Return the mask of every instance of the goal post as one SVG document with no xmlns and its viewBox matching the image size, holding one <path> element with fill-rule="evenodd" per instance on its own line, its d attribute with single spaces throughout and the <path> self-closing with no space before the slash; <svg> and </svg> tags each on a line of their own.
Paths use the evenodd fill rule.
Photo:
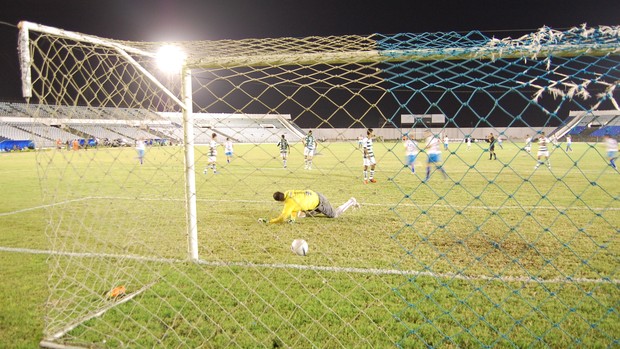
<svg viewBox="0 0 620 349">
<path fill-rule="evenodd" d="M 561 31 L 545 27 L 517 38 L 496 39 L 480 32 L 412 33 L 158 43 L 111 40 L 22 21 L 18 46 L 25 103 L 7 107 L 31 118 L 3 120 L 38 139 L 59 140 L 63 146 L 37 150 L 36 159 L 45 205 L 45 233 L 49 247 L 49 290 L 42 346 L 161 347 L 348 347 L 611 346 L 617 342 L 618 266 L 619 192 L 612 154 L 599 132 L 620 133 L 620 113 L 615 114 L 620 65 L 620 27 L 576 27 Z M 273 192 L 291 190 L 315 191 L 345 213 L 334 219 L 308 211 L 306 217 L 286 217 L 287 224 L 260 224 L 283 211 Z M 181 70 L 172 74 L 157 69 L 157 51 L 166 44 L 180 48 L 186 54 Z M 291 243 L 300 238 L 308 243 L 307 256 L 291 253 Z M 605 115 L 594 128 L 588 121 L 592 114 Z M 307 143 L 316 145 L 314 156 L 308 154 Z M 369 151 L 373 152 L 376 167 L 369 165 Z M 572 134 L 575 144 L 567 145 L 566 134 Z"/>
</svg>

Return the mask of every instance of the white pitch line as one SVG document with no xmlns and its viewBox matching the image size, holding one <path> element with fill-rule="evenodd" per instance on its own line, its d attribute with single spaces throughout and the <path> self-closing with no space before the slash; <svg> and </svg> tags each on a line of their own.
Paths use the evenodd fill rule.
<svg viewBox="0 0 620 349">
<path fill-rule="evenodd" d="M 87 200 L 89 199 L 87 196 L 86 198 L 82 198 L 63 201 L 52 204 L 49 204 L 32 207 L 14 211 L 8 212 L 0 213 L 0 216 L 6 216 L 36 210 L 62 205 L 63 205 L 75 202 Z"/>
<path fill-rule="evenodd" d="M 495 206 L 466 206 L 448 205 L 444 204 L 438 205 L 432 205 L 432 207 L 463 209 L 482 209 L 499 210 L 508 209 L 512 210 L 517 209 L 528 209 L 569 210 L 587 210 L 602 211 L 606 210 L 615 211 L 620 210 L 620 207 L 609 207 L 605 208 L 597 207 L 569 206 L 571 207 L 557 206 L 526 206 L 528 205 L 518 206 L 514 205 L 510 206 L 503 206 L 499 207 Z M 243 199 L 235 200 L 203 199 L 198 198 L 197 201 L 204 202 L 215 202 L 220 203 L 224 202 L 239 203 L 258 203 L 263 204 L 273 202 L 266 200 L 247 200 Z M 428 210 L 424 204 L 414 204 L 404 203 L 396 205 L 377 203 L 367 203 L 361 202 L 362 206 L 391 207 L 423 207 Z M 120 197 L 99 197 L 103 199 L 136 200 L 136 198 Z M 139 199 L 137 200 L 152 201 L 162 201 L 163 199 L 156 198 L 152 199 L 145 198 L 147 199 Z M 184 201 L 184 199 L 168 199 L 171 201 Z"/>
<path fill-rule="evenodd" d="M 442 204 L 419 204 L 403 203 L 395 205 L 379 203 L 367 203 L 361 202 L 362 206 L 387 207 L 421 207 L 427 210 L 431 208 L 474 209 L 495 210 L 509 210 L 520 209 L 531 210 L 535 209 L 552 210 L 560 210 L 564 211 L 568 210 L 587 211 L 620 211 L 620 207 L 594 207 L 572 206 L 568 207 L 560 206 L 529 206 L 525 205 L 519 206 L 515 205 L 507 206 L 483 206 L 479 205 L 471 206 L 462 206 Z M 52 204 L 43 205 L 19 210 L 10 212 L 0 213 L 0 217 L 51 207 L 58 206 L 80 201 L 91 200 L 120 200 L 163 201 L 169 201 L 178 202 L 185 201 L 185 199 L 163 198 L 147 198 L 125 197 L 90 196 L 83 198 L 68 200 Z M 221 203 L 225 202 L 236 203 L 245 203 L 268 204 L 273 202 L 266 200 L 244 200 L 246 199 L 232 200 L 196 199 L 200 202 L 214 202 Z"/>
<path fill-rule="evenodd" d="M 334 267 L 307 265 L 289 264 L 274 264 L 239 262 L 221 262 L 198 260 L 198 264 L 214 267 L 236 267 L 270 269 L 283 269 L 306 270 L 321 272 L 348 273 L 380 275 L 425 276 L 440 279 L 454 279 L 470 281 L 483 281 L 516 282 L 547 284 L 552 284 L 559 283 L 563 284 L 574 283 L 594 283 L 601 284 L 605 283 L 620 284 L 620 280 L 616 279 L 600 279 L 578 278 L 567 277 L 563 278 L 544 279 L 533 277 L 521 277 L 505 276 L 493 277 L 481 275 L 475 276 L 471 276 L 454 273 L 435 273 L 424 271 L 368 268 L 346 267 Z M 99 257 L 122 259 L 129 259 L 142 261 L 166 263 L 187 263 L 188 260 L 182 259 L 147 257 L 143 256 L 123 255 L 92 253 L 68 252 L 5 247 L 0 246 L 0 251 L 6 252 L 36 254 L 55 255 L 86 258 L 101 258 Z"/>
<path fill-rule="evenodd" d="M 47 340 L 42 341 L 42 344 L 54 343 L 54 341 L 60 339 L 67 333 L 74 329 L 80 325 L 96 317 L 99 317 L 111 309 L 125 303 L 134 298 L 138 295 L 142 293 L 153 286 L 158 280 L 156 280 L 142 287 L 138 290 L 132 293 L 127 295 L 114 303 L 110 303 L 103 307 L 85 316 L 66 326 L 62 329 L 56 333 L 49 336 Z"/>
</svg>

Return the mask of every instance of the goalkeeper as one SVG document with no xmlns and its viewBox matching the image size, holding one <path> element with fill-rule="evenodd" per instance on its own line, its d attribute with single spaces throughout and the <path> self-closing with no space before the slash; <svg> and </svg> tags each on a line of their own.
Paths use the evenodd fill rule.
<svg viewBox="0 0 620 349">
<path fill-rule="evenodd" d="M 274 200 L 284 202 L 284 208 L 279 216 L 268 221 L 269 223 L 294 222 L 297 217 L 305 217 L 307 214 L 312 216 L 316 214 L 321 213 L 330 218 L 334 218 L 338 217 L 350 207 L 360 207 L 355 198 L 351 198 L 346 202 L 337 208 L 333 208 L 325 196 L 320 193 L 315 192 L 311 190 L 289 190 L 283 193 L 278 191 L 273 194 Z M 263 218 L 259 218 L 259 222 L 266 223 L 267 219 Z"/>
</svg>

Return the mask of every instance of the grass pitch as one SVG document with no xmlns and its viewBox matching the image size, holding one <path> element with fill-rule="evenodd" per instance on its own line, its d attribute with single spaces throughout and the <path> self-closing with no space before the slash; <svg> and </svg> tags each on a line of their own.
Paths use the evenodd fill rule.
<svg viewBox="0 0 620 349">
<path fill-rule="evenodd" d="M 9 297 L 2 301 L 0 343 L 8 347 L 33 347 L 45 334 L 53 333 L 111 302 L 101 295 L 118 283 L 127 284 L 129 291 L 154 283 L 146 292 L 65 334 L 60 341 L 114 347 L 133 346 L 238 346 L 347 347 L 400 345 L 406 347 L 443 346 L 567 346 L 577 344 L 605 347 L 617 342 L 618 264 L 619 174 L 606 164 L 603 148 L 595 144 L 573 144 L 574 152 L 553 148 L 550 170 L 543 166 L 534 171 L 535 158 L 510 142 L 497 151 L 499 160 L 489 160 L 483 145 L 452 144 L 442 155 L 448 178 L 433 170 L 430 181 L 424 181 L 425 155 L 419 155 L 415 175 L 404 166 L 401 143 L 376 143 L 378 183 L 364 185 L 361 176 L 361 153 L 356 143 L 321 143 L 312 171 L 303 170 L 302 146 L 294 145 L 287 168 L 283 168 L 275 145 L 236 145 L 234 160 L 228 165 L 220 154 L 217 174 L 201 172 L 206 161 L 205 148 L 197 147 L 197 191 L 200 264 L 186 263 L 187 248 L 183 151 L 175 147 L 149 148 L 144 166 L 138 165 L 133 148 L 1 154 L 4 202 L 0 218 L 2 269 L 8 281 L 0 286 Z M 275 190 L 309 188 L 324 193 L 336 207 L 353 195 L 363 206 L 336 219 L 306 218 L 291 225 L 260 225 L 256 218 L 277 216 L 282 207 L 270 197 Z M 305 259 L 288 251 L 291 240 L 304 237 L 310 245 L 310 254 Z M 49 254 L 45 251 L 64 251 L 65 255 Z"/>
</svg>

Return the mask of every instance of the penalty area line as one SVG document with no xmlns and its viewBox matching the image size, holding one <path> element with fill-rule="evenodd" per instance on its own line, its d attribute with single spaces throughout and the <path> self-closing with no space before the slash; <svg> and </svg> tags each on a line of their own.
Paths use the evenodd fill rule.
<svg viewBox="0 0 620 349">
<path fill-rule="evenodd" d="M 429 277 L 437 279 L 455 279 L 469 281 L 517 282 L 527 283 L 550 284 L 589 283 L 604 284 L 602 283 L 620 284 L 620 280 L 607 278 L 597 279 L 569 277 L 546 279 L 540 278 L 533 276 L 528 277 L 508 276 L 487 276 L 481 275 L 473 276 L 454 273 L 436 273 L 424 271 L 369 268 L 345 267 L 334 267 L 310 265 L 288 264 L 273 264 L 242 262 L 225 262 L 207 261 L 199 259 L 195 262 L 201 265 L 213 267 L 232 267 L 251 268 L 305 270 L 321 272 L 348 273 L 375 275 L 392 275 Z M 187 259 L 164 258 L 127 255 L 108 254 L 100 253 L 70 252 L 4 247 L 0 246 L 0 252 L 5 252 L 54 255 L 87 258 L 109 258 L 166 263 L 188 263 Z"/>
</svg>

